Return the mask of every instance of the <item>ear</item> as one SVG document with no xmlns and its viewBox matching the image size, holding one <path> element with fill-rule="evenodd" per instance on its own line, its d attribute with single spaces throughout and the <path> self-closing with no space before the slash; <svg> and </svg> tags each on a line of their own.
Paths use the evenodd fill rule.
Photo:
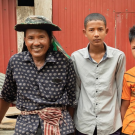
<svg viewBox="0 0 135 135">
<path fill-rule="evenodd" d="M 106 29 L 106 34 L 108 34 L 109 30 L 108 26 Z"/>
<path fill-rule="evenodd" d="M 87 30 L 83 29 L 83 33 L 85 36 L 86 38 L 87 36 L 86 31 Z"/>
</svg>

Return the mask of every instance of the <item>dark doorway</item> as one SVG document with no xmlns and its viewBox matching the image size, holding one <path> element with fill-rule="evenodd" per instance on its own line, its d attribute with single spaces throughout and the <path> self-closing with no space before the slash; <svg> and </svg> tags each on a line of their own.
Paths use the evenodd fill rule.
<svg viewBox="0 0 135 135">
<path fill-rule="evenodd" d="M 34 0 L 18 0 L 18 6 L 34 6 Z"/>
</svg>

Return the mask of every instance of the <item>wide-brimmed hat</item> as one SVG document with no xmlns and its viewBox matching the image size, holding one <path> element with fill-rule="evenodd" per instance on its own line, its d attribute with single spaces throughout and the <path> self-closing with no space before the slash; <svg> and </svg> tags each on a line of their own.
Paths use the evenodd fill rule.
<svg viewBox="0 0 135 135">
<path fill-rule="evenodd" d="M 18 31 L 23 32 L 27 29 L 42 29 L 48 31 L 61 31 L 61 30 L 58 26 L 54 24 L 49 20 L 43 16 L 30 16 L 28 17 L 27 17 L 24 23 L 22 23 L 15 25 L 15 30 Z M 53 51 L 59 51 L 63 53 L 67 58 L 69 58 L 71 57 L 67 54 L 59 43 L 54 36 L 52 37 Z"/>
<path fill-rule="evenodd" d="M 49 20 L 43 16 L 31 16 L 27 17 L 24 23 L 22 23 L 15 25 L 15 28 L 13 28 L 17 31 L 25 31 L 27 29 L 42 29 L 50 31 L 61 31 L 61 30 L 58 26 L 54 24 Z"/>
</svg>

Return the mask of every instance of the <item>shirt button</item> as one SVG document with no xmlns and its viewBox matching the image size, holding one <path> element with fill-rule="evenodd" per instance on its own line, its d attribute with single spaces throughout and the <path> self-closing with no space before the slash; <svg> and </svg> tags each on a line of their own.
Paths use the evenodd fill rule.
<svg viewBox="0 0 135 135">
<path fill-rule="evenodd" d="M 97 66 L 98 68 L 98 65 Z"/>
<path fill-rule="evenodd" d="M 96 79 L 98 79 L 97 77 Z"/>
<path fill-rule="evenodd" d="M 96 93 L 98 92 L 97 90 Z"/>
<path fill-rule="evenodd" d="M 97 106 L 97 103 L 96 104 Z"/>
<path fill-rule="evenodd" d="M 97 116 L 96 117 L 97 119 Z"/>
</svg>

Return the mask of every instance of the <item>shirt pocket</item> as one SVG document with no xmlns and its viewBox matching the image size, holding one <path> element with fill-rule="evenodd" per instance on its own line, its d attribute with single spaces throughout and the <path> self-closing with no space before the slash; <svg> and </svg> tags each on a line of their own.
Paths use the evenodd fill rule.
<svg viewBox="0 0 135 135">
<path fill-rule="evenodd" d="M 66 82 L 67 81 L 63 79 L 58 77 L 54 77 L 56 78 L 49 78 L 51 79 L 47 81 L 49 82 L 44 86 L 45 97 L 48 101 L 55 102 L 59 99 L 61 99 L 65 91 Z"/>
<path fill-rule="evenodd" d="M 58 95 L 63 91 L 66 89 L 64 88 L 66 84 L 66 80 L 65 80 L 61 78 L 55 77 L 57 78 L 50 79 L 48 86 L 49 86 L 49 89 L 53 91 L 58 93 Z"/>
<path fill-rule="evenodd" d="M 51 80 L 54 84 L 58 84 L 62 82 L 62 79 L 60 78 L 55 78 Z"/>
</svg>

